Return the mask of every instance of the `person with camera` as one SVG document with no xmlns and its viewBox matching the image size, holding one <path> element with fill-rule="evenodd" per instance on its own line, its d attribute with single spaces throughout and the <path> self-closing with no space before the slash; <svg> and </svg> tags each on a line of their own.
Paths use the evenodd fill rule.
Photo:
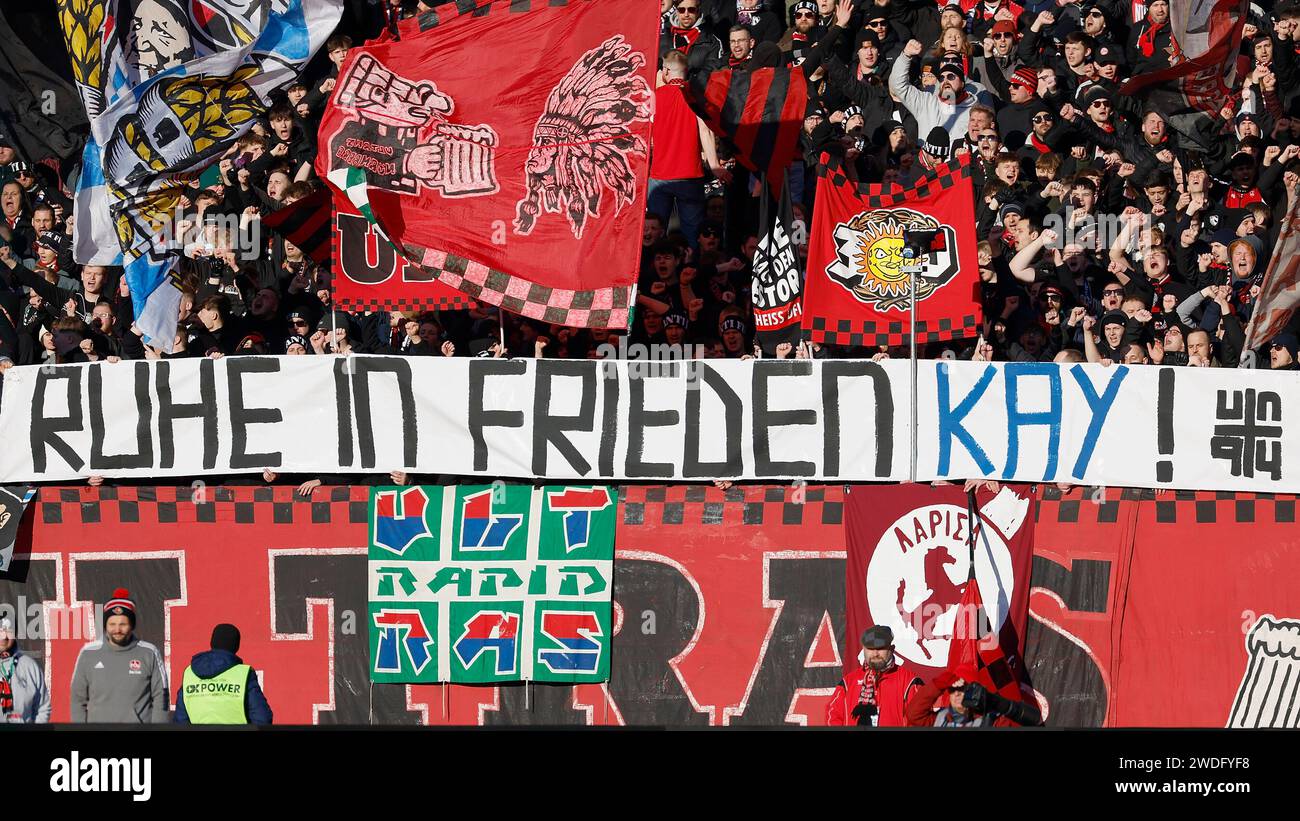
<svg viewBox="0 0 1300 821">
<path fill-rule="evenodd" d="M 907 706 L 922 684 L 922 680 L 898 662 L 893 645 L 893 631 L 886 625 L 876 625 L 865 630 L 861 638 L 863 662 L 859 669 L 847 674 L 837 687 L 826 711 L 826 723 L 830 726 L 847 726 L 898 727 L 907 726 Z"/>
<path fill-rule="evenodd" d="M 906 707 L 907 726 L 944 727 L 960 728 L 981 727 L 1038 726 L 1043 722 L 1032 691 L 1021 685 L 1021 701 L 1014 701 L 992 691 L 975 679 L 977 675 L 970 671 L 964 671 L 964 676 L 948 669 L 937 676 L 929 683 L 918 688 Z"/>
</svg>

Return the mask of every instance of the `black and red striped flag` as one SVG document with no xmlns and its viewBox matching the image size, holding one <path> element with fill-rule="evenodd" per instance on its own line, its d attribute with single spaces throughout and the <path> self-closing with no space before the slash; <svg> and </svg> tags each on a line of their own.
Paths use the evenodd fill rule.
<svg viewBox="0 0 1300 821">
<path fill-rule="evenodd" d="M 263 225 L 276 233 L 303 251 L 305 255 L 322 264 L 330 264 L 332 249 L 332 196 L 329 190 L 321 189 L 262 218 Z"/>
<path fill-rule="evenodd" d="M 784 181 L 783 171 L 799 156 L 799 137 L 807 106 L 808 91 L 802 68 L 784 66 L 772 68 L 716 70 L 710 75 L 702 88 L 695 86 L 690 96 L 695 109 L 714 132 L 729 139 L 737 148 L 737 158 L 747 169 L 765 176 L 773 197 L 779 198 Z"/>
</svg>

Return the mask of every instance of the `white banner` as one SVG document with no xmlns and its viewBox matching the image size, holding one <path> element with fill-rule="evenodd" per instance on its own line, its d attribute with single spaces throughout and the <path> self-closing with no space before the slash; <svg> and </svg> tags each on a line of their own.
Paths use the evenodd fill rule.
<svg viewBox="0 0 1300 821">
<path fill-rule="evenodd" d="M 898 481 L 908 479 L 911 443 L 907 361 L 821 360 L 655 362 L 365 357 L 249 357 L 12 368 L 4 375 L 1 415 L 0 483 L 71 480 L 92 475 L 150 478 L 273 471 L 280 473 L 414 473 L 585 480 L 805 479 L 811 481 Z M 922 361 L 918 369 L 917 480 L 984 478 L 1111 486 L 1297 492 L 1300 484 L 1283 466 L 1296 463 L 1300 440 L 1282 431 L 1300 426 L 1300 382 L 1293 373 L 1189 368 Z"/>
</svg>

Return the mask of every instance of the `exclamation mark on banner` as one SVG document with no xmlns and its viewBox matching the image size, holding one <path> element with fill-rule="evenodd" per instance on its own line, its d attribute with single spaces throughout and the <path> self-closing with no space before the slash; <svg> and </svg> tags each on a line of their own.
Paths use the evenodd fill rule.
<svg viewBox="0 0 1300 821">
<path fill-rule="evenodd" d="M 1162 456 L 1172 456 L 1174 452 L 1173 408 L 1175 373 L 1174 368 L 1162 368 L 1159 374 L 1157 412 L 1158 433 L 1157 438 L 1158 454 Z M 1173 462 L 1169 460 L 1161 460 L 1156 463 L 1156 481 L 1170 484 L 1173 480 Z"/>
</svg>

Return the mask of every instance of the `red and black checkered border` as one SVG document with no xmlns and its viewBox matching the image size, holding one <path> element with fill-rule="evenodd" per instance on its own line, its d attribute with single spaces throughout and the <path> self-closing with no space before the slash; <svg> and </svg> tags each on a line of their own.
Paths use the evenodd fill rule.
<svg viewBox="0 0 1300 821">
<path fill-rule="evenodd" d="M 495 0 L 495 2 L 479 2 L 479 0 L 454 0 L 437 6 L 431 11 L 418 16 L 418 25 L 421 32 L 435 28 L 464 15 L 482 17 L 494 12 L 498 14 L 502 13 L 517 14 L 552 7 L 560 7 L 569 5 L 570 0 Z"/>
<path fill-rule="evenodd" d="M 1136 505 L 1154 505 L 1155 524 L 1175 524 L 1193 522 L 1197 524 L 1231 523 L 1244 524 L 1295 524 L 1299 495 L 1221 491 L 1158 491 L 1154 489 L 1131 489 L 1082 487 L 1063 492 L 1053 486 L 1041 487 L 1035 513 L 1036 520 L 1069 524 L 1118 524 L 1121 520 L 1122 507 Z"/>
<path fill-rule="evenodd" d="M 29 508 L 43 525 L 140 524 L 365 524 L 368 520 L 370 486 L 321 486 L 309 497 L 298 495 L 295 487 L 158 486 L 42 487 Z M 708 485 L 627 485 L 618 487 L 621 524 L 749 526 L 843 524 L 844 485 L 738 485 L 724 491 Z M 1143 489 L 1077 487 L 1065 492 L 1051 486 L 1039 486 L 1034 520 L 1071 524 L 1119 524 L 1123 506 L 1154 504 L 1156 524 L 1188 523 L 1295 524 L 1300 495 L 1217 491 L 1162 491 Z"/>
<path fill-rule="evenodd" d="M 843 346 L 898 346 L 910 343 L 906 321 L 893 321 L 882 323 L 869 320 L 837 319 L 810 315 L 808 328 L 813 341 L 823 344 Z M 918 320 L 916 324 L 916 337 L 919 344 L 938 342 L 975 336 L 978 332 L 980 323 L 976 315 L 968 314 L 956 319 L 945 317 L 936 321 Z"/>
<path fill-rule="evenodd" d="M 293 486 L 254 487 L 196 486 L 42 487 L 30 508 L 43 525 L 151 524 L 365 524 L 368 520 L 370 486 L 318 487 L 310 497 L 299 496 Z M 724 491 L 708 485 L 619 485 L 620 522 L 625 525 L 801 526 L 807 524 L 842 525 L 845 492 L 842 485 L 742 485 Z"/>
<path fill-rule="evenodd" d="M 470 278 L 471 267 L 477 265 L 472 260 L 449 252 L 405 242 L 400 248 L 409 263 L 472 298 L 530 318 L 553 324 L 577 327 L 625 330 L 630 326 L 634 286 L 614 286 L 592 290 L 572 291 L 546 286 L 492 267 L 478 264 L 484 271 L 483 282 L 479 283 Z M 564 293 L 570 294 L 566 304 L 552 304 L 553 299 Z M 430 259 L 443 259 L 440 265 L 429 264 Z M 606 308 L 592 308 L 597 304 L 611 306 Z"/>
<path fill-rule="evenodd" d="M 881 184 L 853 183 L 844 172 L 843 158 L 824 152 L 817 167 L 817 174 L 838 187 L 845 187 L 855 191 L 868 208 L 891 208 L 913 201 L 926 198 L 957 185 L 959 181 L 972 176 L 971 157 L 967 154 L 962 154 L 918 178 L 911 187 L 901 189 L 893 185 L 888 191 Z"/>
<path fill-rule="evenodd" d="M 844 522 L 844 487 L 839 485 L 742 485 L 723 490 L 707 485 L 638 486 L 620 486 L 621 524 L 627 526 L 661 525 L 714 526 L 721 528 L 782 525 L 799 526 L 820 524 L 838 526 Z"/>
<path fill-rule="evenodd" d="M 474 301 L 467 296 L 458 295 L 453 297 L 407 298 L 361 297 L 336 297 L 334 301 L 338 308 L 347 312 L 384 311 L 403 313 L 412 311 L 453 310 L 468 309 L 474 307 Z"/>
<path fill-rule="evenodd" d="M 363 524 L 367 522 L 370 486 L 319 487 L 309 497 L 298 495 L 293 486 L 253 487 L 195 486 L 139 486 L 63 488 L 55 487 L 41 488 L 32 506 L 39 522 L 45 525 L 145 524 L 226 525 L 277 524 Z"/>
</svg>

